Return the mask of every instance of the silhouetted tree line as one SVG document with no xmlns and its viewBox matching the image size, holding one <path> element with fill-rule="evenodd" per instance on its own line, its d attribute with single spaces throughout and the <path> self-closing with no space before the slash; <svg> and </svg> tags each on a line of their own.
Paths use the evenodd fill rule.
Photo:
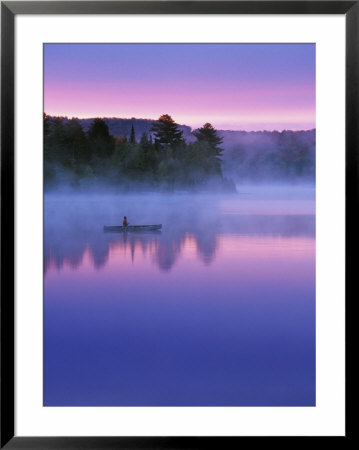
<svg viewBox="0 0 359 450">
<path fill-rule="evenodd" d="M 223 176 L 221 166 L 222 150 L 220 146 L 222 141 L 211 124 L 207 123 L 192 134 L 196 137 L 196 142 L 186 143 L 183 137 L 183 133 L 170 115 L 162 115 L 153 125 L 149 134 L 144 132 L 138 139 L 133 125 L 129 137 L 116 138 L 109 133 L 109 128 L 103 119 L 96 118 L 86 133 L 77 119 L 65 120 L 61 118 L 50 117 L 44 114 L 44 173 L 45 187 L 59 184 L 66 175 L 66 182 L 75 186 L 80 185 L 86 186 L 104 180 L 108 183 L 116 185 L 121 184 L 129 187 L 147 185 L 163 187 L 169 189 L 199 189 L 214 188 L 231 191 L 235 190 L 234 184 Z"/>
</svg>

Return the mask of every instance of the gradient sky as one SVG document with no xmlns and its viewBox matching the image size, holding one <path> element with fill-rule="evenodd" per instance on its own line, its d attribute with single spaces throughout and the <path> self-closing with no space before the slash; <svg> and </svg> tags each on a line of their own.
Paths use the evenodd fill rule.
<svg viewBox="0 0 359 450">
<path fill-rule="evenodd" d="M 315 128 L 315 44 L 44 44 L 44 109 L 47 114 L 82 118 L 95 117 L 147 118 L 156 119 L 163 114 L 170 114 L 175 121 L 195 128 L 209 122 L 218 129 L 247 130 L 259 130 L 308 129 Z"/>
</svg>

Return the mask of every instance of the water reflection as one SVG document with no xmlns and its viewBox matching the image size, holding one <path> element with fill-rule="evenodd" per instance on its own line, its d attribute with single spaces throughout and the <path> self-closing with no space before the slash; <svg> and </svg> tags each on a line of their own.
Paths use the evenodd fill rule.
<svg viewBox="0 0 359 450">
<path fill-rule="evenodd" d="M 290 203 L 269 200 L 249 201 L 241 197 L 228 199 L 169 196 L 132 196 L 127 198 L 121 196 L 97 199 L 69 197 L 45 199 L 44 247 L 45 277 L 44 288 L 44 406 L 315 406 L 315 221 L 313 203 L 295 199 Z M 103 225 L 117 225 L 125 214 L 133 224 L 162 223 L 161 233 L 103 233 Z"/>
<path fill-rule="evenodd" d="M 50 268 L 62 269 L 65 264 L 76 270 L 82 264 L 85 254 L 89 252 L 95 268 L 100 270 L 108 263 L 111 250 L 125 253 L 130 251 L 132 264 L 136 264 L 136 254 L 140 253 L 145 257 L 150 257 L 162 271 L 168 271 L 172 269 L 185 247 L 191 247 L 199 260 L 207 266 L 214 261 L 218 249 L 219 237 L 228 236 L 276 237 L 289 238 L 305 237 L 314 238 L 315 234 L 315 215 L 228 215 L 210 223 L 196 221 L 186 227 L 180 226 L 176 223 L 165 223 L 162 231 L 126 233 L 110 232 L 104 232 L 101 227 L 83 227 L 79 228 L 65 227 L 60 224 L 52 224 L 45 228 L 45 241 L 44 262 L 45 274 Z"/>
</svg>

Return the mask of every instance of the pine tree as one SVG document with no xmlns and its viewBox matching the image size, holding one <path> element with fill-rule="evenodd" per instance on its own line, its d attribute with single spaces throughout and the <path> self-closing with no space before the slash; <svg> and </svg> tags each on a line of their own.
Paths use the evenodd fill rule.
<svg viewBox="0 0 359 450">
<path fill-rule="evenodd" d="M 219 147 L 222 143 L 223 139 L 217 135 L 216 129 L 209 123 L 205 123 L 203 126 L 193 133 L 193 134 L 197 139 L 198 144 L 205 150 L 205 155 L 207 160 L 206 164 L 213 168 L 211 169 L 219 174 L 221 173 L 221 158 L 223 150 Z"/>
<path fill-rule="evenodd" d="M 136 142 L 134 127 L 132 124 L 131 129 L 130 139 L 129 141 L 130 143 L 135 144 Z"/>
<path fill-rule="evenodd" d="M 143 132 L 141 136 L 140 143 L 140 145 L 144 147 L 148 145 L 149 143 L 149 141 L 148 136 L 146 132 Z"/>
<path fill-rule="evenodd" d="M 43 115 L 43 125 L 44 137 L 45 137 L 50 134 L 51 128 L 51 123 L 49 118 L 45 112 Z"/>
<path fill-rule="evenodd" d="M 101 159 L 111 156 L 114 150 L 115 146 L 115 141 L 114 136 L 110 135 L 108 126 L 104 120 L 100 118 L 95 118 L 88 132 L 88 136 L 92 154 L 93 157 Z"/>
<path fill-rule="evenodd" d="M 220 152 L 223 150 L 218 147 L 221 143 L 222 143 L 223 139 L 217 135 L 217 132 L 213 126 L 209 123 L 205 123 L 201 129 L 200 127 L 197 131 L 193 132 L 194 136 L 196 137 L 198 141 L 207 143 L 210 147 L 219 150 Z"/>
<path fill-rule="evenodd" d="M 108 126 L 104 120 L 100 118 L 95 118 L 88 132 L 88 135 L 90 139 L 102 139 L 106 141 L 107 139 L 107 141 L 111 140 L 111 135 L 110 135 Z"/>
<path fill-rule="evenodd" d="M 155 140 L 158 144 L 166 146 L 175 146 L 184 142 L 182 135 L 183 135 L 183 131 L 180 130 L 178 124 L 177 125 L 170 115 L 165 114 L 159 117 L 158 122 L 154 123 L 150 131 L 154 133 Z"/>
<path fill-rule="evenodd" d="M 72 161 L 73 169 L 78 168 L 79 164 L 83 163 L 88 161 L 90 157 L 89 152 L 88 144 L 87 140 L 86 135 L 81 125 L 77 120 L 73 118 L 66 123 L 64 127 L 64 149 L 66 149 L 68 154 L 68 158 Z"/>
</svg>

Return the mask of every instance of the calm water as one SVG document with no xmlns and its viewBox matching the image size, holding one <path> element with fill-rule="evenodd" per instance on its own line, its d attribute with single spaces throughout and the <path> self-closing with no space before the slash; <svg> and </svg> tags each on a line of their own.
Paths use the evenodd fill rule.
<svg viewBox="0 0 359 450">
<path fill-rule="evenodd" d="M 315 406 L 315 203 L 313 190 L 264 189 L 260 191 L 242 188 L 239 195 L 226 196 L 193 196 L 183 193 L 168 195 L 101 195 L 93 196 L 49 195 L 45 197 L 44 362 L 44 404 L 48 406 Z M 103 233 L 103 225 L 121 224 L 124 214 L 132 224 L 163 223 L 163 231 L 158 233 Z"/>
</svg>

